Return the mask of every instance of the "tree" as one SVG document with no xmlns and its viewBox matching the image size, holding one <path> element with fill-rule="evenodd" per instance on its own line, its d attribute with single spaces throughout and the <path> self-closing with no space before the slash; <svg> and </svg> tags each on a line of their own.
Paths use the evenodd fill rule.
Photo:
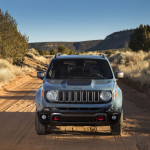
<svg viewBox="0 0 150 150">
<path fill-rule="evenodd" d="M 23 62 L 24 58 L 25 55 L 28 49 L 28 37 L 26 35 L 22 35 L 17 29 L 17 24 L 16 22 L 10 14 L 6 11 L 5 13 L 1 11 L 1 8 L 0 10 L 0 57 L 3 58 L 11 58 L 13 59 L 13 63 L 19 64 Z"/>
<path fill-rule="evenodd" d="M 58 48 L 58 52 L 64 54 L 69 54 L 70 52 L 70 50 L 64 46 L 59 46 Z"/>
<path fill-rule="evenodd" d="M 149 51 L 150 49 L 150 26 L 148 25 L 144 26 L 146 25 L 142 26 L 144 25 L 140 25 L 139 28 L 136 28 L 133 34 L 132 33 L 130 37 L 129 48 L 130 48 L 134 51 L 142 50 L 145 51 Z"/>
</svg>

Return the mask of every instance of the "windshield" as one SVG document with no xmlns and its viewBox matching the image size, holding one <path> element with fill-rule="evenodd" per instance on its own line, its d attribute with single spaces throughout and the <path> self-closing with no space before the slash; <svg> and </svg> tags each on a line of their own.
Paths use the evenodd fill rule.
<svg viewBox="0 0 150 150">
<path fill-rule="evenodd" d="M 51 64 L 47 73 L 47 78 L 56 79 L 111 79 L 113 78 L 111 70 L 109 65 L 107 61 L 106 60 L 94 59 L 63 59 L 65 60 L 59 59 L 61 60 L 53 60 Z"/>
</svg>

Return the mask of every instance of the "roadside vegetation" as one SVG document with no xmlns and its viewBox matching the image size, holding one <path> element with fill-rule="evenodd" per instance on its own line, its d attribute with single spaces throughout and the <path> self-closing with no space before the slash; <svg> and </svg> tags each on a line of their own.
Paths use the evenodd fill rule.
<svg viewBox="0 0 150 150">
<path fill-rule="evenodd" d="M 39 62 L 45 63 L 46 62 L 44 57 L 40 56 L 38 52 L 32 51 L 28 52 L 28 38 L 26 35 L 22 35 L 18 30 L 17 28 L 17 24 L 15 20 L 7 11 L 5 12 L 3 12 L 0 8 L 0 87 L 6 83 L 13 79 L 17 76 L 24 75 L 30 72 L 31 72 L 35 71 L 36 67 L 32 67 L 30 64 L 31 64 L 31 60 L 29 64 L 28 57 L 29 58 L 32 59 L 33 62 L 37 60 Z M 34 65 L 36 66 L 35 62 Z"/>
<path fill-rule="evenodd" d="M 109 56 L 110 61 L 113 67 L 114 71 L 119 70 L 123 71 L 125 73 L 125 77 L 129 80 L 135 82 L 133 83 L 137 83 L 140 86 L 150 88 L 150 52 L 145 52 L 141 50 L 137 53 L 132 51 L 120 52 L 116 51 L 116 52 L 110 55 Z"/>
<path fill-rule="evenodd" d="M 25 55 L 27 56 L 24 56 L 24 61 L 22 65 L 20 66 L 15 65 L 9 62 L 8 60 L 4 59 L 0 59 L 0 87 L 2 87 L 5 83 L 6 85 L 9 81 L 13 80 L 16 76 L 23 76 L 28 74 L 32 72 L 34 72 L 39 69 L 40 70 L 44 69 L 42 67 L 48 63 L 49 59 L 46 58 L 40 55 L 39 54 L 36 50 L 32 49 Z"/>
<path fill-rule="evenodd" d="M 58 49 L 52 49 L 50 52 L 51 55 L 55 55 L 57 53 L 66 54 L 70 55 L 68 54 L 75 54 L 77 52 L 69 50 L 67 47 L 63 46 L 59 46 Z"/>
<path fill-rule="evenodd" d="M 132 33 L 130 37 L 129 48 L 130 48 L 134 51 L 138 52 L 140 50 L 146 51 L 146 52 L 150 51 L 150 26 L 148 25 L 142 25 L 142 24 L 137 28 L 135 29 L 133 33 Z"/>
<path fill-rule="evenodd" d="M 29 49 L 28 53 L 26 55 L 25 60 L 28 58 L 30 58 L 34 60 L 38 61 L 45 64 L 47 63 L 47 61 L 46 57 L 43 56 L 45 55 L 40 55 L 40 53 L 36 50 L 33 48 L 31 49 Z M 25 64 L 25 61 L 24 62 Z"/>
<path fill-rule="evenodd" d="M 28 37 L 26 35 L 22 35 L 18 30 L 17 28 L 17 24 L 14 18 L 6 11 L 7 12 L 2 12 L 0 8 L 0 58 L 3 59 L 9 58 L 13 64 L 20 64 L 24 61 L 24 57 L 28 50 Z"/>
<path fill-rule="evenodd" d="M 27 74 L 27 73 L 35 71 L 34 69 L 26 66 L 22 67 L 17 66 L 12 64 L 6 60 L 4 59 L 0 59 L 0 87 L 5 84 L 14 79 L 16 76 L 21 75 Z"/>
</svg>

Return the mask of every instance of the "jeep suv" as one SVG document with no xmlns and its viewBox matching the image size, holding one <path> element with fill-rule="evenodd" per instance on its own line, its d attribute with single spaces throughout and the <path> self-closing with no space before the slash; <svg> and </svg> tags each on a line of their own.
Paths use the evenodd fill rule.
<svg viewBox="0 0 150 150">
<path fill-rule="evenodd" d="M 122 91 L 118 86 L 116 80 L 118 78 L 123 78 L 124 75 L 123 72 L 119 71 L 114 74 L 108 59 L 102 54 L 97 56 L 87 55 L 65 55 L 57 54 L 52 59 L 45 74 L 43 71 L 37 72 L 37 77 L 43 79 L 43 83 L 36 93 L 36 103 L 35 124 L 35 128 L 38 135 L 45 134 L 48 128 L 54 128 L 54 126 L 111 126 L 111 133 L 114 135 L 121 135 L 122 129 L 123 118 L 122 101 Z"/>
</svg>

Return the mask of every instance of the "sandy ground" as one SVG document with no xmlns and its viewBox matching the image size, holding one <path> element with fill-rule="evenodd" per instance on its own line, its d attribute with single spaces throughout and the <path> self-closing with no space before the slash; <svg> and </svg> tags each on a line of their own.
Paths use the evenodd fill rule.
<svg viewBox="0 0 150 150">
<path fill-rule="evenodd" d="M 35 102 L 35 93 L 37 89 L 41 86 L 42 80 L 36 78 L 36 73 L 33 73 L 26 76 L 21 77 L 9 84 L 4 88 L 0 90 L 1 93 L 0 98 L 0 150 L 61 150 L 65 150 L 69 149 L 74 150 L 80 149 L 81 150 L 105 150 L 109 149 L 118 150 L 150 150 L 150 97 L 143 93 L 141 93 L 120 82 L 119 84 L 123 91 L 124 97 L 124 119 L 123 136 L 110 136 L 110 127 L 73 127 L 75 126 L 67 127 L 59 127 L 58 130 L 54 131 L 50 134 L 40 136 L 36 134 L 34 126 Z"/>
</svg>

